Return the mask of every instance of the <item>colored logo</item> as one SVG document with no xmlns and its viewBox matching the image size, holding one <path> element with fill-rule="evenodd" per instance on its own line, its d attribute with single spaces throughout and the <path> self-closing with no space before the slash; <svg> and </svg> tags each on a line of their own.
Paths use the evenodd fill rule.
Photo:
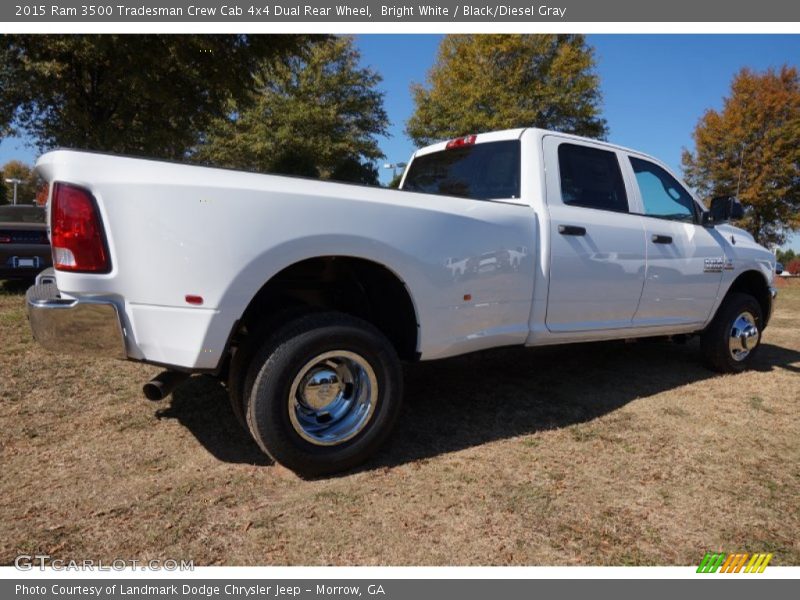
<svg viewBox="0 0 800 600">
<path fill-rule="evenodd" d="M 773 556 L 773 553 L 756 553 L 752 554 L 744 553 L 729 554 L 721 553 L 713 553 L 707 552 L 697 569 L 696 573 L 737 573 L 741 572 L 746 573 L 763 573 Z"/>
</svg>

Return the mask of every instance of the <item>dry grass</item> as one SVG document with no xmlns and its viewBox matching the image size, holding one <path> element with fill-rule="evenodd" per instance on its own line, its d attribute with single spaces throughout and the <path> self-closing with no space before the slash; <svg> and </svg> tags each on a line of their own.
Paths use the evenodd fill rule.
<svg viewBox="0 0 800 600">
<path fill-rule="evenodd" d="M 800 281 L 787 282 L 754 372 L 733 376 L 716 376 L 699 366 L 696 342 L 684 346 L 656 343 L 586 345 L 533 351 L 505 350 L 407 368 L 407 399 L 401 424 L 390 445 L 360 472 L 310 483 L 268 463 L 238 428 L 228 408 L 224 387 L 208 377 L 195 377 L 159 406 L 140 399 L 139 384 L 156 372 L 154 368 L 104 360 L 89 362 L 45 353 L 30 341 L 19 288 L 0 292 L 0 412 L 2 476 L 0 484 L 0 564 L 9 564 L 18 553 L 44 552 L 59 558 L 185 558 L 200 564 L 429 564 L 696 564 L 706 550 L 775 552 L 774 564 L 800 564 Z"/>
</svg>

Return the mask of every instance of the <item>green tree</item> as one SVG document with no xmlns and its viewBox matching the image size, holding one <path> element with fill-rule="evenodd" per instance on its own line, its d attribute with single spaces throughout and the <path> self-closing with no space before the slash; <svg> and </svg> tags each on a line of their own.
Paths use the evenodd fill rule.
<svg viewBox="0 0 800 600">
<path fill-rule="evenodd" d="M 15 95 L 10 95 L 0 91 L 0 143 L 10 132 L 10 128 L 16 106 L 16 100 Z M 0 85 L 3 85 L 12 80 L 10 53 L 8 49 L 4 44 L 0 44 Z"/>
<path fill-rule="evenodd" d="M 239 35 L 7 35 L 0 36 L 0 57 L 4 62 L 0 69 L 0 133 L 4 126 L 13 126 L 33 139 L 40 150 L 59 146 L 145 155 L 162 158 L 181 158 L 196 144 L 212 119 L 223 115 L 230 99 L 245 100 L 253 86 L 253 69 L 263 61 L 279 57 L 302 46 L 306 38 L 298 36 L 272 35 L 257 36 Z"/>
<path fill-rule="evenodd" d="M 3 179 L 17 179 L 21 181 L 17 186 L 17 202 L 21 204 L 32 204 L 43 181 L 38 177 L 30 166 L 18 160 L 11 160 L 4 165 L 1 170 Z M 13 201 L 13 184 L 6 184 L 6 196 L 7 202 Z"/>
<path fill-rule="evenodd" d="M 786 265 L 797 257 L 797 256 L 793 249 L 784 250 L 778 249 L 776 253 L 776 261 Z"/>
<path fill-rule="evenodd" d="M 438 140 L 486 131 L 520 127 L 538 127 L 603 139 L 607 134 L 606 122 L 600 115 L 601 95 L 592 48 L 587 45 L 583 35 L 538 34 L 534 35 L 475 35 L 446 35 L 440 45 L 437 61 L 427 75 L 427 87 L 417 84 L 411 85 L 416 110 L 407 123 L 407 133 L 417 145 L 425 145 Z"/>
<path fill-rule="evenodd" d="M 312 43 L 303 55 L 296 54 L 279 63 L 265 63 L 258 77 L 258 89 L 244 108 L 233 103 L 226 118 L 215 120 L 204 143 L 194 157 L 201 161 L 234 168 L 376 184 L 378 175 L 374 162 L 384 157 L 377 143 L 377 135 L 387 135 L 388 118 L 383 107 L 383 95 L 376 87 L 381 79 L 374 70 L 359 66 L 359 55 L 350 37 L 336 37 Z"/>
<path fill-rule="evenodd" d="M 800 227 L 800 79 L 796 68 L 784 66 L 779 70 L 770 69 L 762 73 L 743 68 L 733 79 L 730 94 L 724 101 L 721 111 L 710 109 L 700 119 L 693 134 L 695 145 L 694 152 L 684 149 L 682 159 L 685 179 L 702 197 L 737 194 L 743 205 L 749 207 L 742 224 L 759 243 L 781 245 L 791 231 Z"/>
<path fill-rule="evenodd" d="M 395 189 L 399 188 L 402 178 L 402 173 L 396 175 L 388 182 L 387 187 L 390 188 Z"/>
</svg>

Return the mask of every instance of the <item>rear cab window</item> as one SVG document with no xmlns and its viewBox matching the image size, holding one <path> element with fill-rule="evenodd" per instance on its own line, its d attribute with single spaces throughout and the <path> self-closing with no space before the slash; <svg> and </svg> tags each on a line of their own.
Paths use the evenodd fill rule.
<svg viewBox="0 0 800 600">
<path fill-rule="evenodd" d="M 521 144 L 519 140 L 506 140 L 462 146 L 421 155 L 414 158 L 405 177 L 402 189 L 408 191 L 455 196 L 478 200 L 507 199 L 516 199 L 520 197 L 520 184 L 521 162 L 520 152 Z"/>
</svg>

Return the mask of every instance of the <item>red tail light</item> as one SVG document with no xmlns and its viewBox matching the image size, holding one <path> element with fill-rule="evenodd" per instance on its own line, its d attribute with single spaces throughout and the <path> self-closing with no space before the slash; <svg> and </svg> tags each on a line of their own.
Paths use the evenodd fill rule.
<svg viewBox="0 0 800 600">
<path fill-rule="evenodd" d="M 12 239 L 10 235 L 8 235 L 0 234 L 0 243 L 11 243 Z"/>
<path fill-rule="evenodd" d="M 476 142 L 477 136 L 473 134 L 458 138 L 448 141 L 446 145 L 446 149 L 452 149 L 474 144 Z"/>
<path fill-rule="evenodd" d="M 63 271 L 105 273 L 110 272 L 110 262 L 103 229 L 96 203 L 92 195 L 85 189 L 65 183 L 55 183 L 53 188 L 51 214 L 51 240 L 54 268 Z"/>
</svg>

